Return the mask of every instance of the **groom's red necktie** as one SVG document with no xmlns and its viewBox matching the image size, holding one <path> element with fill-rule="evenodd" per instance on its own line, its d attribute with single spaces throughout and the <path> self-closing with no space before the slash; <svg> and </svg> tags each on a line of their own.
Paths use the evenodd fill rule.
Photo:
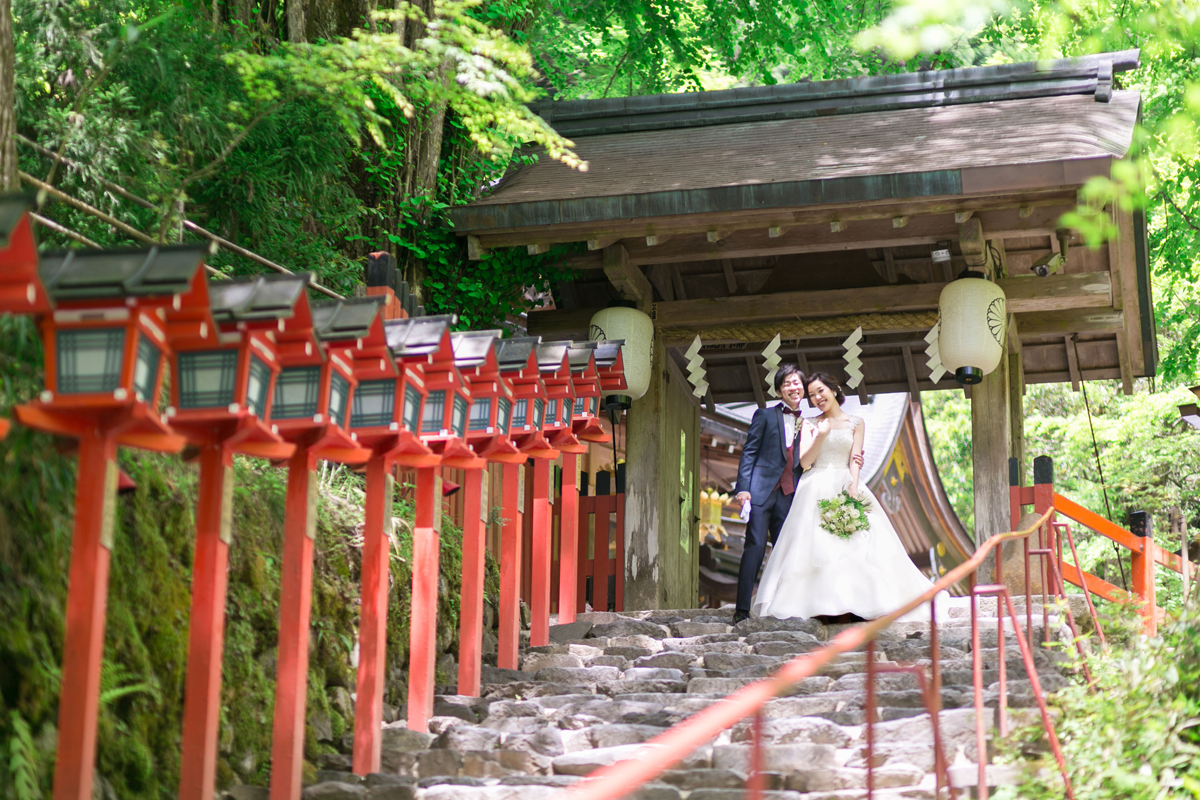
<svg viewBox="0 0 1200 800">
<path fill-rule="evenodd" d="M 796 436 L 795 434 L 789 439 L 786 451 L 786 461 L 783 473 L 780 479 L 779 488 L 785 496 L 790 496 L 794 492 L 796 484 L 793 467 L 794 449 Z M 781 409 L 785 415 L 790 414 L 795 418 L 795 424 L 798 428 L 800 416 L 799 410 L 794 410 L 785 406 Z M 786 436 L 786 424 L 781 417 L 781 425 Z"/>
</svg>

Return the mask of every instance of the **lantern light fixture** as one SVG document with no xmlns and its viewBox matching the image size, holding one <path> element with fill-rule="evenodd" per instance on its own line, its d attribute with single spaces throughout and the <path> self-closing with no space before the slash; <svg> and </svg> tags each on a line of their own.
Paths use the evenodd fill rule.
<svg viewBox="0 0 1200 800">
<path fill-rule="evenodd" d="M 550 444 L 559 452 L 578 453 L 586 452 L 586 447 L 573 434 L 572 416 L 575 402 L 575 389 L 569 354 L 572 345 L 570 341 L 541 342 L 536 349 L 540 373 L 547 393 L 547 403 L 542 427 Z"/>
<path fill-rule="evenodd" d="M 606 443 L 611 440 L 611 435 L 604 430 L 599 421 L 599 404 L 601 393 L 601 381 L 596 358 L 599 342 L 589 341 L 573 342 L 568 352 L 576 398 L 572 409 L 573 429 L 574 435 L 582 442 Z M 620 347 L 609 348 L 619 354 Z"/>
<path fill-rule="evenodd" d="M 453 315 L 436 315 L 412 320 L 392 321 L 387 324 L 389 344 L 396 357 L 403 360 L 418 355 L 423 356 L 422 371 L 425 392 L 423 405 L 418 410 L 415 406 L 416 395 L 406 396 L 403 412 L 406 426 L 412 426 L 423 444 L 439 457 L 441 465 L 459 468 L 474 468 L 479 461 L 465 439 L 468 412 L 471 398 L 469 385 L 457 368 L 450 330 L 457 318 Z M 412 337 L 414 344 L 411 349 L 402 334 Z"/>
<path fill-rule="evenodd" d="M 142 250 L 68 251 L 43 255 L 39 268 L 41 280 L 56 309 L 41 318 L 46 349 L 46 384 L 40 400 L 41 411 L 85 415 L 102 414 L 116 406 L 125 407 L 139 422 L 117 441 L 157 441 L 171 453 L 182 447 L 183 440 L 169 433 L 157 412 L 164 362 L 170 350 L 168 334 L 176 333 L 176 319 L 210 317 L 207 282 L 200 268 L 208 248 L 190 245 Z M 211 329 L 213 323 L 200 321 L 196 327 Z M 135 429 L 151 436 L 145 440 Z"/>
<path fill-rule="evenodd" d="M 618 339 L 623 340 L 622 352 L 627 388 L 624 394 L 605 397 L 605 408 L 628 409 L 633 401 L 643 396 L 648 390 L 653 362 L 654 338 L 654 325 L 649 316 L 635 308 L 629 301 L 614 301 L 609 307 L 599 311 L 592 317 L 589 329 L 589 338 L 600 341 Z"/>
<path fill-rule="evenodd" d="M 50 311 L 50 301 L 39 274 L 39 259 L 36 241 L 29 212 L 35 207 L 35 196 L 23 193 L 0 193 L 0 313 L 25 314 L 38 314 Z"/>
<path fill-rule="evenodd" d="M 468 415 L 466 437 L 477 454 L 490 462 L 523 464 L 526 458 L 508 436 L 512 408 L 513 392 L 511 382 L 501 374 L 499 359 L 499 346 L 502 341 L 502 332 L 498 330 L 455 332 L 452 336 L 456 367 L 470 384 L 471 400 Z"/>
<path fill-rule="evenodd" d="M 985 277 L 981 271 L 964 270 L 957 279 L 944 287 L 939 298 L 939 353 L 942 365 L 948 371 L 954 371 L 956 380 L 963 385 L 977 384 L 997 367 L 1004 352 L 1007 322 L 1006 301 L 1003 289 Z"/>
<path fill-rule="evenodd" d="M 272 275 L 215 282 L 209 285 L 210 309 L 207 318 L 196 313 L 170 312 L 167 317 L 171 350 L 171 400 L 166 413 L 173 428 L 184 434 L 190 444 L 198 447 L 221 444 L 235 452 L 274 459 L 286 458 L 293 451 L 270 429 L 271 391 L 280 366 L 275 337 L 283 330 L 312 325 L 306 292 L 310 274 L 295 275 Z"/>
<path fill-rule="evenodd" d="M 541 341 L 539 336 L 506 338 L 500 342 L 497 357 L 502 375 L 511 383 L 513 391 L 513 402 L 508 434 L 523 452 L 530 457 L 554 459 L 558 453 L 547 440 L 544 430 L 547 393 L 538 362 L 537 348 Z"/>
</svg>

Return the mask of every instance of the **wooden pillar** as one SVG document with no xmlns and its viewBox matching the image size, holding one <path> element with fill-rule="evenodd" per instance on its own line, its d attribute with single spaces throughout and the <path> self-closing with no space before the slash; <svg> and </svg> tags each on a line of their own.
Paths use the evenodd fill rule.
<svg viewBox="0 0 1200 800">
<path fill-rule="evenodd" d="M 316 489 L 315 460 L 306 447 L 298 447 L 288 463 L 288 472 L 282 561 L 276 686 L 273 725 L 270 800 L 295 800 L 301 795 L 304 739 L 305 735 L 308 653 L 310 632 L 313 556 L 316 522 Z"/>
<path fill-rule="evenodd" d="M 413 535 L 413 549 L 408 699 L 407 704 L 407 726 L 409 730 L 427 732 L 428 720 L 432 716 L 437 643 L 437 611 L 438 569 L 440 549 L 441 480 L 438 468 L 417 469 L 415 516 Z"/>
<path fill-rule="evenodd" d="M 65 627 L 61 686 L 59 700 L 57 747 L 53 788 L 53 800 L 92 800 L 101 667 L 103 651 L 107 594 L 115 511 L 117 480 L 115 439 L 96 429 L 80 437 Z"/>
<path fill-rule="evenodd" d="M 566 453 L 563 455 L 560 517 L 558 619 L 559 625 L 576 621 L 576 593 L 579 552 L 579 499 L 577 483 L 579 455 Z"/>
<path fill-rule="evenodd" d="M 1009 490 L 1008 486 L 1010 445 L 1009 372 L 1006 354 L 997 368 L 971 389 L 971 402 L 975 528 L 975 539 L 977 547 L 992 536 L 1009 531 L 1010 513 Z"/>
<path fill-rule="evenodd" d="M 193 561 L 187 665 L 183 714 L 179 794 L 180 800 L 213 800 L 221 703 L 221 686 L 229 543 L 231 532 L 233 473 L 231 452 L 222 445 L 203 447 L 199 459 L 199 482 L 196 512 L 196 538 Z"/>
<path fill-rule="evenodd" d="M 481 469 L 465 469 L 462 573 L 462 589 L 460 613 L 459 655 L 457 691 L 459 695 L 478 697 L 481 689 L 481 659 L 485 572 L 486 530 L 483 518 L 486 512 L 482 505 L 485 471 Z"/>
<path fill-rule="evenodd" d="M 670 433 L 662 416 L 666 350 L 656 335 L 649 386 L 644 396 L 634 401 L 625 415 L 626 482 L 625 509 L 626 532 L 625 601 L 627 608 L 643 610 L 660 608 L 659 571 L 660 526 L 659 509 L 660 485 L 668 468 L 661 463 L 660 441 Z"/>
<path fill-rule="evenodd" d="M 353 757 L 353 772 L 363 776 L 380 771 L 382 712 L 386 674 L 386 641 L 389 579 L 390 573 L 389 538 L 394 490 L 394 481 L 386 458 L 377 453 L 366 464 L 366 491 L 364 515 L 364 542 L 362 554 L 359 638 L 359 661 L 357 670 Z"/>
<path fill-rule="evenodd" d="M 530 610 L 531 617 L 530 646 L 545 646 L 549 643 L 550 585 L 552 524 L 550 502 L 550 459 L 538 458 L 533 461 L 533 482 Z"/>
<path fill-rule="evenodd" d="M 500 596 L 497 667 L 517 670 L 520 627 L 520 594 L 522 555 L 522 512 L 524 497 L 521 475 L 523 464 L 504 464 L 502 472 L 502 518 L 500 577 Z"/>
<path fill-rule="evenodd" d="M 699 403 L 681 372 L 666 361 L 670 356 L 660 337 L 656 337 L 651 380 L 646 394 L 635 402 L 626 416 L 625 577 L 623 600 L 626 609 L 685 608 L 696 606 L 698 591 L 698 548 L 696 544 L 695 498 L 699 460 Z"/>
</svg>

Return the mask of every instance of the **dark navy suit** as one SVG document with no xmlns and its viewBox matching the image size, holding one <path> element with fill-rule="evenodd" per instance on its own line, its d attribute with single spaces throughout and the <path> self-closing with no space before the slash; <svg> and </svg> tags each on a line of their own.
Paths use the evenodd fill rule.
<svg viewBox="0 0 1200 800">
<path fill-rule="evenodd" d="M 735 493 L 749 492 L 751 497 L 751 516 L 746 530 L 745 545 L 740 565 L 736 609 L 749 612 L 754 585 L 764 557 L 768 540 L 773 544 L 790 509 L 794 493 L 786 494 L 779 488 L 787 461 L 783 403 L 755 411 L 740 460 Z M 801 474 L 799 463 L 799 439 L 800 421 L 797 417 L 792 451 L 793 477 L 797 482 Z"/>
</svg>

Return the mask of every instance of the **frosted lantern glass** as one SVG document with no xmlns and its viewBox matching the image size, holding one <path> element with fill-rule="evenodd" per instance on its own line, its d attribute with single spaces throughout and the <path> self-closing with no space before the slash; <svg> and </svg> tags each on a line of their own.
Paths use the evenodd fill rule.
<svg viewBox="0 0 1200 800">
<path fill-rule="evenodd" d="M 939 352 L 941 363 L 946 370 L 954 372 L 959 383 L 977 383 L 983 376 L 995 370 L 1005 349 L 1007 315 L 1005 294 L 998 285 L 984 278 L 967 276 L 951 282 L 941 292 L 939 303 Z"/>
<path fill-rule="evenodd" d="M 654 340 L 654 329 L 653 322 L 648 315 L 635 309 L 626 307 L 612 307 L 598 311 L 591 319 L 589 337 L 596 341 L 624 340 L 621 350 L 628 390 L 623 393 L 634 399 L 642 397 L 648 389 L 652 367 Z"/>
</svg>

